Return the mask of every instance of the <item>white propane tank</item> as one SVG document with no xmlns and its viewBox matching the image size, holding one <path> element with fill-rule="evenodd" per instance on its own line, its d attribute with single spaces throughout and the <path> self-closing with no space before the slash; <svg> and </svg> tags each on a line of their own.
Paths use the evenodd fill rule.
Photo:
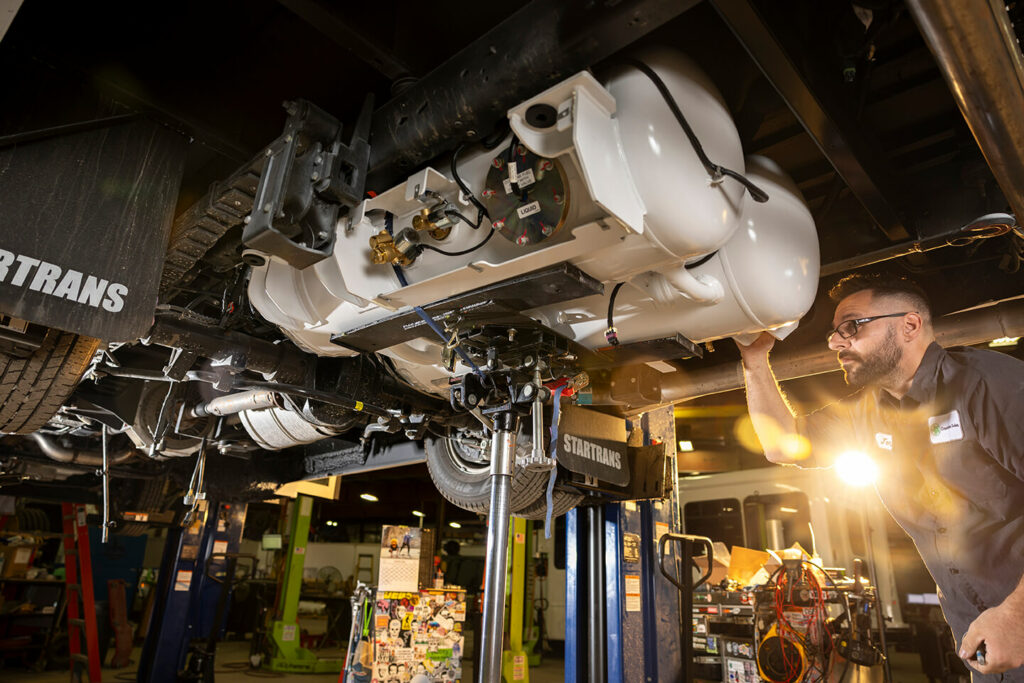
<svg viewBox="0 0 1024 683">
<path fill-rule="evenodd" d="M 697 338 L 704 336 L 710 330 L 732 330 L 729 335 L 744 337 L 768 328 L 780 340 L 795 328 L 795 323 L 810 309 L 817 291 L 820 267 L 819 245 L 814 221 L 796 185 L 775 162 L 759 155 L 746 158 L 746 176 L 770 196 L 766 203 L 746 202 L 740 218 L 739 228 L 728 242 L 705 264 L 693 269 L 694 275 L 715 277 L 724 285 L 725 297 L 714 307 L 695 310 L 695 317 L 690 320 Z"/>
<path fill-rule="evenodd" d="M 820 263 L 817 235 L 813 219 L 796 186 L 773 161 L 754 156 L 747 158 L 746 177 L 770 196 L 766 203 L 745 202 L 739 225 L 729 242 L 704 263 L 688 270 L 693 276 L 717 282 L 724 294 L 711 306 L 688 300 L 667 288 L 659 301 L 652 301 L 651 273 L 632 279 L 616 298 L 614 320 L 622 344 L 682 334 L 696 343 L 734 336 L 743 338 L 769 328 L 776 337 L 783 338 L 812 305 L 817 288 Z M 590 349 L 607 346 L 604 334 L 607 324 L 604 315 L 608 300 L 607 295 L 536 310 L 533 314 Z"/>
<path fill-rule="evenodd" d="M 740 183 L 730 177 L 712 184 L 708 173 L 676 118 L 650 78 L 635 67 L 625 66 L 616 71 L 604 85 L 616 99 L 619 128 L 623 150 L 632 176 L 646 209 L 645 234 L 679 259 L 686 260 L 719 249 L 737 228 L 741 206 L 752 202 L 745 199 L 746 192 Z M 658 48 L 638 53 L 635 59 L 647 65 L 662 79 L 711 161 L 742 174 L 744 170 L 740 138 L 722 97 L 712 82 L 689 58 L 669 48 Z"/>
</svg>

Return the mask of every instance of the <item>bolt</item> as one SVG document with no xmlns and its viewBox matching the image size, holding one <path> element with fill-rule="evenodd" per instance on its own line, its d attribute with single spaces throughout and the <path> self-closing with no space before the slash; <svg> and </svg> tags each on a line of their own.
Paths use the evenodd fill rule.
<svg viewBox="0 0 1024 683">
<path fill-rule="evenodd" d="M 533 356 L 531 355 L 527 355 L 524 359 L 524 364 L 526 367 L 530 367 L 534 364 L 535 360 Z"/>
<path fill-rule="evenodd" d="M 534 386 L 531 384 L 526 384 L 523 389 L 523 394 L 527 399 L 533 396 L 535 392 Z"/>
<path fill-rule="evenodd" d="M 272 209 L 272 204 L 268 202 L 268 203 L 264 204 L 264 205 L 262 209 L 264 213 L 270 213 Z"/>
<path fill-rule="evenodd" d="M 322 155 L 317 155 L 315 158 L 315 164 L 320 164 L 324 161 Z"/>
<path fill-rule="evenodd" d="M 241 206 L 241 204 L 240 200 L 235 200 L 233 204 L 237 207 Z"/>
<path fill-rule="evenodd" d="M 314 181 L 318 181 L 320 177 L 319 173 L 317 172 L 313 172 L 310 178 Z"/>
<path fill-rule="evenodd" d="M 248 224 L 251 222 L 251 215 L 246 215 L 243 220 L 243 223 L 247 225 Z"/>
<path fill-rule="evenodd" d="M 478 402 L 478 398 L 476 394 L 470 393 L 466 398 L 466 403 L 471 406 L 475 406 Z"/>
<path fill-rule="evenodd" d="M 285 141 L 289 143 L 292 142 L 293 138 L 293 136 L 292 135 L 288 135 L 287 137 L 286 135 Z"/>
<path fill-rule="evenodd" d="M 265 152 L 265 156 L 269 157 L 272 156 L 272 150 L 268 148 Z"/>
</svg>

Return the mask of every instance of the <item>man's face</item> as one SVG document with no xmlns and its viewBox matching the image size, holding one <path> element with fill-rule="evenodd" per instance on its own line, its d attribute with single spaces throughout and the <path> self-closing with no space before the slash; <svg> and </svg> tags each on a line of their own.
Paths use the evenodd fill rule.
<svg viewBox="0 0 1024 683">
<path fill-rule="evenodd" d="M 401 630 L 401 622 L 397 619 L 392 619 L 389 624 L 389 636 L 392 638 L 397 638 Z"/>
<path fill-rule="evenodd" d="M 860 325 L 856 334 L 844 340 L 837 332 L 829 340 L 829 348 L 836 350 L 848 384 L 859 387 L 874 385 L 893 374 L 902 360 L 903 350 L 897 332 L 901 317 L 879 319 Z M 847 297 L 838 304 L 833 320 L 833 327 L 845 321 L 900 312 L 900 302 L 883 299 L 873 299 L 871 291 L 861 291 Z"/>
</svg>

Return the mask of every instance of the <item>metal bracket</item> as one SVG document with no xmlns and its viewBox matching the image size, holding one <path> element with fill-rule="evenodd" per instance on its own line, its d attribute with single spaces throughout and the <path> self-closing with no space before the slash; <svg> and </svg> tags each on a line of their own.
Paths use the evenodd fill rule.
<svg viewBox="0 0 1024 683">
<path fill-rule="evenodd" d="M 289 117 L 283 134 L 268 147 L 252 211 L 243 233 L 242 241 L 250 248 L 279 257 L 297 269 L 303 269 L 326 258 L 333 251 L 336 224 L 339 216 L 362 200 L 369 154 L 368 136 L 374 100 L 370 95 L 364 103 L 350 143 L 346 145 L 341 140 L 342 125 L 336 119 L 309 102 L 301 101 L 285 104 Z"/>
</svg>

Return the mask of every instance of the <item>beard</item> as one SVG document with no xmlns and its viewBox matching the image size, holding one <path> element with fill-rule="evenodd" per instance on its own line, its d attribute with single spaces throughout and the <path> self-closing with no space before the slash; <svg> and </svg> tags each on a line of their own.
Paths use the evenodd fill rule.
<svg viewBox="0 0 1024 683">
<path fill-rule="evenodd" d="M 870 354 L 862 356 L 849 350 L 838 354 L 840 361 L 847 360 L 854 360 L 858 364 L 854 366 L 844 366 L 844 374 L 846 383 L 851 386 L 858 387 L 874 386 L 880 384 L 882 380 L 893 375 L 902 360 L 902 348 L 896 341 L 896 332 L 891 326 L 887 332 L 885 339 Z"/>
</svg>

